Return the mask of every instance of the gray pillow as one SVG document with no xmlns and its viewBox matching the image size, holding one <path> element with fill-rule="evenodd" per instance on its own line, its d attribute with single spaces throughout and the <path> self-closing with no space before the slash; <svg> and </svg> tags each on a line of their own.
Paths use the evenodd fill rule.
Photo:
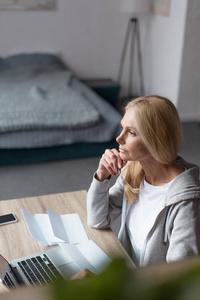
<svg viewBox="0 0 200 300">
<path fill-rule="evenodd" d="M 30 54 L 22 53 L 23 54 L 12 55 L 5 58 L 0 58 L 0 71 L 14 71 L 22 69 L 31 68 L 50 68 L 56 70 L 66 70 L 67 68 L 66 66 L 57 55 L 45 53 L 34 53 Z"/>
</svg>

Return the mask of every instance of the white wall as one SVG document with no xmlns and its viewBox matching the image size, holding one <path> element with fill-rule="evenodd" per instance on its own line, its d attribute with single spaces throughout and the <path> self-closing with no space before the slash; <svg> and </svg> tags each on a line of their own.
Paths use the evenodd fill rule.
<svg viewBox="0 0 200 300">
<path fill-rule="evenodd" d="M 119 46 L 122 44 L 123 33 L 122 22 L 119 18 L 119 0 L 83 0 L 58 0 L 58 7 L 56 11 L 42 11 L 38 12 L 34 11 L 0 11 L 0 55 L 6 55 L 17 51 L 46 50 L 61 52 L 66 63 L 79 75 L 85 77 L 91 77 L 108 76 L 113 77 L 117 76 L 118 65 L 120 52 Z"/>
<path fill-rule="evenodd" d="M 200 0 L 189 0 L 185 33 L 184 47 L 180 80 L 179 96 L 178 107 L 180 115 L 183 120 L 195 120 L 200 121 L 200 32 L 199 34 L 200 26 Z"/>
<path fill-rule="evenodd" d="M 47 51 L 61 53 L 64 60 L 73 71 L 80 77 L 92 77 L 96 78 L 101 77 L 109 77 L 117 80 L 119 64 L 128 19 L 127 15 L 119 11 L 120 4 L 120 0 L 58 0 L 58 7 L 56 11 L 0 11 L 0 56 L 4 56 L 10 54 L 23 51 Z M 141 38 L 145 83 L 145 93 L 150 94 L 154 93 L 163 95 L 168 97 L 177 105 L 182 100 L 179 96 L 179 91 L 181 68 L 183 64 L 183 53 L 185 25 L 188 0 L 171 0 L 170 16 L 166 17 L 157 15 L 148 15 L 142 16 L 140 20 Z M 126 96 L 126 89 L 128 81 L 127 61 L 122 78 L 122 86 L 123 84 L 122 96 Z M 134 68 L 134 87 L 137 95 L 139 89 L 137 63 Z M 200 0 L 190 0 L 198 2 Z"/>
<path fill-rule="evenodd" d="M 181 67 L 184 38 L 185 25 L 187 6 L 187 0 L 171 0 L 170 13 L 169 17 L 157 15 L 152 16 L 151 20 L 150 33 L 150 41 L 151 41 L 149 58 L 148 83 L 148 93 L 156 93 L 168 97 L 177 105 L 178 101 L 179 87 L 179 80 Z"/>
</svg>

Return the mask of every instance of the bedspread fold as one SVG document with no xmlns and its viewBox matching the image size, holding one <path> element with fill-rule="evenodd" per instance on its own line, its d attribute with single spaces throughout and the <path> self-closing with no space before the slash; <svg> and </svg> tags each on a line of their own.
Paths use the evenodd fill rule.
<svg viewBox="0 0 200 300">
<path fill-rule="evenodd" d="M 91 102 L 86 98 L 84 94 L 72 89 L 69 84 L 71 77 L 71 72 L 66 70 L 37 72 L 34 68 L 18 74 L 17 72 L 5 72 L 0 74 L 0 132 L 49 129 L 73 129 L 89 127 L 98 124 L 101 120 L 101 116 L 99 112 Z"/>
</svg>

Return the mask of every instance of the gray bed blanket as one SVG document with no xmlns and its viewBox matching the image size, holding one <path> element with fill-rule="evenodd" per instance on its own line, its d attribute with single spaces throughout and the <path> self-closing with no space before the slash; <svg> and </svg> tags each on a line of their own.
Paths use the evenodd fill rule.
<svg viewBox="0 0 200 300">
<path fill-rule="evenodd" d="M 27 69 L 23 72 L 6 72 L 0 73 L 0 132 L 28 130 L 33 130 L 67 128 L 71 129 L 89 127 L 99 123 L 101 119 L 101 115 L 94 106 L 86 99 L 84 95 L 74 90 L 68 85 L 71 75 L 70 71 L 49 71 L 39 72 L 33 69 L 27 70 Z"/>
</svg>

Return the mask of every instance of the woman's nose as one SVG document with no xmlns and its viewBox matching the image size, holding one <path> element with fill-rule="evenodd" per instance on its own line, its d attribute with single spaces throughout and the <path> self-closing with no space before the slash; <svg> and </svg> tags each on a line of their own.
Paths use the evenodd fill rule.
<svg viewBox="0 0 200 300">
<path fill-rule="evenodd" d="M 123 140 L 122 133 L 116 138 L 117 143 L 119 144 L 123 144 Z"/>
</svg>

